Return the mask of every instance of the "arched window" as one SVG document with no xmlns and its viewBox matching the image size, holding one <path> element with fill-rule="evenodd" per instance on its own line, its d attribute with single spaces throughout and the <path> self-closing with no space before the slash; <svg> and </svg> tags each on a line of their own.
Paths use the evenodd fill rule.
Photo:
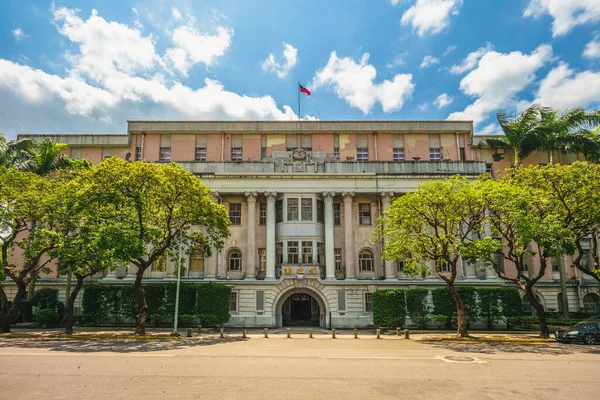
<svg viewBox="0 0 600 400">
<path fill-rule="evenodd" d="M 600 310 L 600 297 L 598 294 L 592 293 L 588 293 L 583 297 L 583 301 L 584 309 L 586 313 L 594 314 L 599 312 Z"/>
<path fill-rule="evenodd" d="M 365 249 L 360 251 L 359 256 L 359 265 L 360 271 L 374 271 L 374 255 L 372 251 L 367 249 Z"/>
<path fill-rule="evenodd" d="M 193 271 L 200 271 L 200 272 L 204 271 L 204 255 L 202 251 L 196 251 L 190 255 L 190 270 Z"/>
<path fill-rule="evenodd" d="M 236 249 L 234 249 L 229 251 L 227 258 L 227 263 L 229 272 L 230 271 L 241 271 L 242 263 L 242 255 L 240 251 Z"/>
</svg>

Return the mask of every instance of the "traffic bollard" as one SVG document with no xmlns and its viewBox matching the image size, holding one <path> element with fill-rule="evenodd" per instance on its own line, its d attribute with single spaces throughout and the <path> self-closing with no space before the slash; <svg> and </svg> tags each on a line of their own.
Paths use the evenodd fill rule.
<svg viewBox="0 0 600 400">
<path fill-rule="evenodd" d="M 406 329 L 404 331 L 404 338 L 406 339 L 410 339 L 409 335 L 409 331 L 410 330 Z"/>
<path fill-rule="evenodd" d="M 187 337 L 192 337 L 192 330 L 193 329 L 189 328 L 187 330 Z"/>
<path fill-rule="evenodd" d="M 332 338 L 335 339 L 336 337 L 336 333 L 335 329 L 333 329 L 331 330 L 332 336 Z"/>
<path fill-rule="evenodd" d="M 291 329 L 289 328 L 287 328 L 287 338 L 291 338 Z"/>
<path fill-rule="evenodd" d="M 220 338 L 224 338 L 224 328 L 220 328 Z"/>
<path fill-rule="evenodd" d="M 354 338 L 357 339 L 358 339 L 358 333 L 357 329 L 354 329 L 353 332 L 354 334 Z"/>
<path fill-rule="evenodd" d="M 264 328 L 264 337 L 266 338 L 270 337 L 268 335 L 268 328 Z"/>
<path fill-rule="evenodd" d="M 376 329 L 376 338 L 379 339 L 380 339 L 380 329 Z"/>
<path fill-rule="evenodd" d="M 245 338 L 247 338 L 247 330 L 245 329 L 243 329 L 242 333 L 242 337 Z"/>
<path fill-rule="evenodd" d="M 396 330 L 397 336 L 400 336 L 400 328 L 397 328 Z"/>
<path fill-rule="evenodd" d="M 313 336 L 313 329 L 311 328 L 309 328 L 309 338 L 311 338 L 312 340 Z"/>
</svg>

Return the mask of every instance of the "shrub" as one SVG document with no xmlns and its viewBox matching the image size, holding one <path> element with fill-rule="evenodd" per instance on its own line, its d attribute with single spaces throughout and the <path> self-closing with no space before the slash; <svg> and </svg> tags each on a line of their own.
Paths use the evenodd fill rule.
<svg viewBox="0 0 600 400">
<path fill-rule="evenodd" d="M 479 308 L 481 317 L 485 323 L 487 329 L 494 330 L 494 323 L 499 320 L 502 315 L 502 310 L 500 302 L 502 289 L 490 288 L 483 289 L 478 289 L 476 291 L 480 301 Z"/>
<path fill-rule="evenodd" d="M 404 291 L 395 289 L 391 290 L 377 291 L 373 293 L 372 301 L 373 319 L 374 323 L 377 327 L 392 328 L 402 328 L 404 325 L 406 314 L 406 304 Z"/>
<path fill-rule="evenodd" d="M 522 300 L 517 288 L 500 288 L 500 293 L 501 311 L 506 320 L 506 328 L 511 330 L 511 321 L 517 317 L 522 316 L 523 312 L 522 307 Z"/>
<path fill-rule="evenodd" d="M 429 291 L 428 289 L 410 289 L 406 291 L 406 301 L 407 311 L 411 321 L 417 325 L 421 329 L 426 329 L 428 324 L 430 307 L 428 306 L 427 299 Z"/>
<path fill-rule="evenodd" d="M 197 285 L 196 290 L 196 312 L 201 318 L 203 327 L 221 325 L 229 321 L 230 317 L 229 309 L 229 305 L 231 294 L 231 287 L 219 284 L 210 283 Z"/>
<path fill-rule="evenodd" d="M 44 288 L 35 291 L 32 297 L 31 302 L 32 305 L 41 309 L 55 309 L 59 303 L 58 296 L 58 290 L 51 288 Z"/>
<path fill-rule="evenodd" d="M 37 311 L 35 315 L 35 322 L 39 325 L 43 327 L 47 327 L 51 326 L 55 323 L 57 318 L 57 314 L 55 310 L 47 308 L 43 309 Z"/>
</svg>

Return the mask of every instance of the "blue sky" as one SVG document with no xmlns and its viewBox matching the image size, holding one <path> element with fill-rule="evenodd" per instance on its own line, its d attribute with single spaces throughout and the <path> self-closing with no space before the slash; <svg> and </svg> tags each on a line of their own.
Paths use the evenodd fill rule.
<svg viewBox="0 0 600 400">
<path fill-rule="evenodd" d="M 477 134 L 496 134 L 495 113 L 501 110 L 513 112 L 535 102 L 561 109 L 600 106 L 600 0 L 473 0 L 269 1 L 265 0 L 227 1 L 34 1 L 4 0 L 0 12 L 0 129 L 10 139 L 20 132 L 71 133 L 125 133 L 127 119 L 297 119 L 297 81 L 314 92 L 310 97 L 302 97 L 302 119 L 474 119 Z"/>
</svg>

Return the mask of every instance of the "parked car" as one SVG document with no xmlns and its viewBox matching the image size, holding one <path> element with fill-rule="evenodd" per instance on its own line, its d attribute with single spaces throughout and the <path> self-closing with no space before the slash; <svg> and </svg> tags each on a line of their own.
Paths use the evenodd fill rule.
<svg viewBox="0 0 600 400">
<path fill-rule="evenodd" d="M 589 320 L 580 322 L 572 326 L 555 332 L 556 340 L 562 342 L 583 341 L 584 344 L 590 345 L 600 343 L 600 320 Z"/>
</svg>

